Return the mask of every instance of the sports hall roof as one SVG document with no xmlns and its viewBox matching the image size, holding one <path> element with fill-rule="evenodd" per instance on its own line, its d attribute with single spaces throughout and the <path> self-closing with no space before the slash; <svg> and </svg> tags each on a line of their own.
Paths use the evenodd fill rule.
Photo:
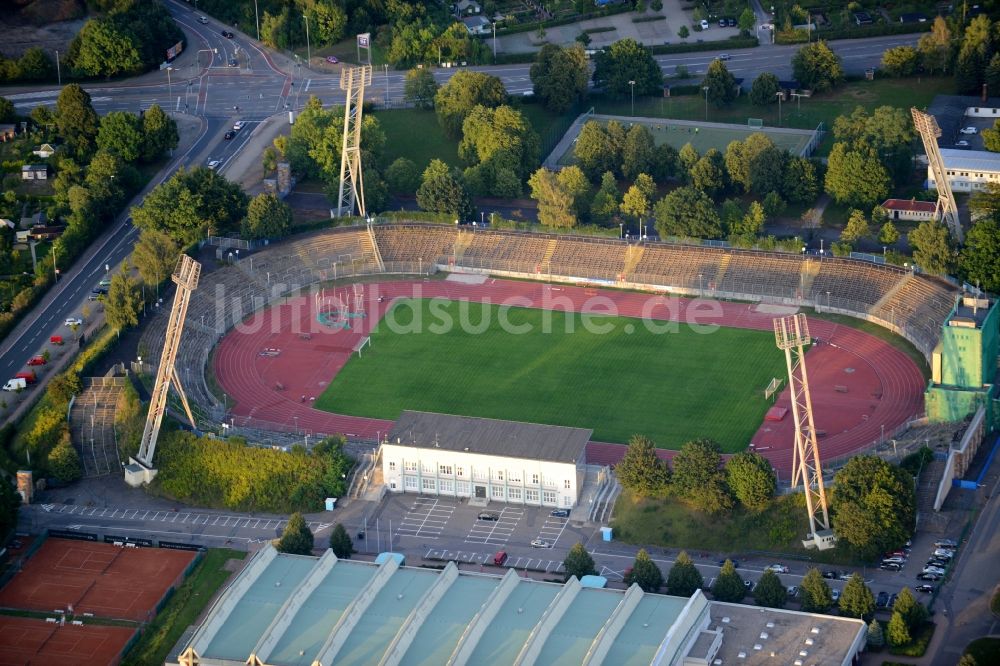
<svg viewBox="0 0 1000 666">
<path fill-rule="evenodd" d="M 450 415 L 408 410 L 403 412 L 389 435 L 388 443 L 417 448 L 436 448 L 477 454 L 502 456 L 569 463 L 575 463 L 582 458 L 593 431 L 585 429 L 482 418 Z"/>
<path fill-rule="evenodd" d="M 979 172 L 995 172 L 1000 171 L 1000 153 L 985 151 L 975 151 L 946 148 L 941 148 L 940 152 L 946 169 Z"/>
<path fill-rule="evenodd" d="M 313 666 L 379 664 L 611 664 L 625 666 L 656 663 L 679 663 L 684 655 L 705 656 L 726 653 L 725 663 L 736 663 L 736 653 L 745 647 L 751 655 L 740 663 L 763 663 L 763 653 L 752 650 L 761 624 L 772 622 L 770 647 L 781 647 L 781 657 L 788 663 L 807 637 L 816 663 L 849 663 L 853 644 L 864 638 L 864 623 L 855 620 L 733 605 L 710 602 L 698 591 L 690 599 L 643 593 L 636 585 L 627 590 L 582 588 L 575 578 L 565 585 L 522 578 L 510 568 L 504 576 L 459 571 L 452 562 L 442 571 L 401 566 L 396 558 L 386 558 L 382 564 L 337 559 L 329 549 L 321 558 L 280 554 L 269 544 L 256 553 L 209 610 L 174 664 L 207 666 Z"/>
</svg>

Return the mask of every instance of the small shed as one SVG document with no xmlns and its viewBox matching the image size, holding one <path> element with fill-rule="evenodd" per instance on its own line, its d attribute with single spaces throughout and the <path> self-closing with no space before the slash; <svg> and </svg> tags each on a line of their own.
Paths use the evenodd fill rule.
<svg viewBox="0 0 1000 666">
<path fill-rule="evenodd" d="M 56 152 L 54 147 L 48 143 L 43 143 L 39 147 L 32 151 L 34 155 L 44 159 L 46 159 L 50 157 Z"/>
<path fill-rule="evenodd" d="M 44 164 L 31 164 L 29 165 L 23 165 L 21 169 L 22 176 L 22 180 L 47 180 L 48 170 L 48 166 Z"/>
</svg>

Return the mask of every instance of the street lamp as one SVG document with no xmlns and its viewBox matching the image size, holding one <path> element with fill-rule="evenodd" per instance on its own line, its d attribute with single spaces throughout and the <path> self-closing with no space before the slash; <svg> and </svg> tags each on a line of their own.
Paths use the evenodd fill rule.
<svg viewBox="0 0 1000 666">
<path fill-rule="evenodd" d="M 168 82 L 168 110 L 169 108 L 169 103 L 172 99 L 172 92 L 171 73 L 173 68 L 170 66 L 166 67 Z"/>
<path fill-rule="evenodd" d="M 304 18 L 306 31 L 307 43 L 307 67 L 311 60 L 311 51 L 309 35 L 309 20 L 308 15 L 304 14 Z"/>
<path fill-rule="evenodd" d="M 703 90 L 705 94 L 705 121 L 708 122 L 708 96 L 709 86 L 703 86 Z"/>
<path fill-rule="evenodd" d="M 496 63 L 497 53 L 496 30 L 496 22 L 494 21 L 492 22 L 493 36 L 493 46 L 494 64 Z"/>
<path fill-rule="evenodd" d="M 784 95 L 782 90 L 775 93 L 778 100 L 779 106 L 779 124 L 778 122 L 779 128 L 782 124 L 781 113 L 781 106 Z"/>
<path fill-rule="evenodd" d="M 386 94 L 386 103 L 388 106 L 390 95 L 389 86 L 388 69 L 389 65 L 387 63 L 383 65 L 385 74 Z"/>
<path fill-rule="evenodd" d="M 634 92 L 635 80 L 629 80 L 628 82 L 630 86 L 631 92 L 631 115 L 634 116 Z"/>
</svg>

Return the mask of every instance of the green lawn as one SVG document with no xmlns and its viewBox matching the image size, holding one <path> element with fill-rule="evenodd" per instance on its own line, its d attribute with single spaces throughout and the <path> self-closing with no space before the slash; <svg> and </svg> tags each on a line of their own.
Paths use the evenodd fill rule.
<svg viewBox="0 0 1000 666">
<path fill-rule="evenodd" d="M 715 438 L 728 453 L 745 449 L 768 407 L 761 394 L 771 378 L 783 375 L 782 359 L 769 333 L 726 328 L 702 335 L 683 324 L 669 334 L 654 333 L 639 319 L 593 316 L 442 300 L 410 300 L 397 303 L 371 335 L 371 349 L 351 359 L 315 403 L 319 409 L 360 416 L 395 419 L 406 409 L 591 428 L 597 441 L 626 442 L 634 432 L 650 436 L 660 447 L 676 449 L 691 438 Z M 506 333 L 500 322 L 530 329 L 531 334 Z"/>
<path fill-rule="evenodd" d="M 403 156 L 413 161 L 421 172 L 425 169 L 432 159 L 439 159 L 453 166 L 463 166 L 457 152 L 458 142 L 446 136 L 437 120 L 434 111 L 418 109 L 402 109 L 377 111 L 373 112 L 385 134 L 386 140 L 384 151 L 387 163 Z"/>
<path fill-rule="evenodd" d="M 188 627 L 193 624 L 215 594 L 229 578 L 233 574 L 224 568 L 227 561 L 231 559 L 243 560 L 246 556 L 246 552 L 228 549 L 210 549 L 181 586 L 176 591 L 163 609 L 146 628 L 139 640 L 121 662 L 125 666 L 153 664 L 163 664 L 169 651 Z"/>
</svg>

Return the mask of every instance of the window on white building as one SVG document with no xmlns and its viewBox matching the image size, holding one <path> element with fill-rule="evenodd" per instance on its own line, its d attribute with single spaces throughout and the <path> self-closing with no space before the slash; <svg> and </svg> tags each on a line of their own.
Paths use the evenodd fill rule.
<svg viewBox="0 0 1000 666">
<path fill-rule="evenodd" d="M 571 480 L 567 479 L 568 480 L 564 480 L 564 488 L 567 489 L 571 489 L 572 485 Z"/>
<path fill-rule="evenodd" d="M 422 491 L 436 491 L 436 480 L 433 478 L 422 478 Z"/>
<path fill-rule="evenodd" d="M 503 481 L 504 477 L 504 473 L 503 470 L 495 470 L 495 472 L 494 472 L 496 480 L 501 481 Z"/>
<path fill-rule="evenodd" d="M 539 491 L 535 490 L 527 489 L 525 491 L 525 502 L 531 504 L 537 504 L 539 500 Z"/>
<path fill-rule="evenodd" d="M 434 464 L 430 462 L 426 461 L 421 461 L 421 469 L 424 474 L 434 474 Z"/>
<path fill-rule="evenodd" d="M 414 461 L 404 461 L 404 472 L 417 472 L 417 463 Z"/>
<path fill-rule="evenodd" d="M 508 490 L 508 501 L 516 501 L 520 502 L 522 499 L 522 491 L 520 488 L 510 487 Z"/>
<path fill-rule="evenodd" d="M 539 475 L 537 474 L 532 474 L 531 478 L 531 482 L 534 486 L 539 484 Z"/>
<path fill-rule="evenodd" d="M 460 496 L 468 496 L 470 493 L 470 489 L 471 487 L 469 482 L 461 481 L 456 483 L 456 494 Z"/>
<path fill-rule="evenodd" d="M 552 491 L 543 491 L 542 496 L 542 503 L 546 505 L 556 505 L 556 493 Z"/>
<path fill-rule="evenodd" d="M 493 485 L 491 488 L 491 494 L 492 498 L 497 499 L 504 499 L 505 495 L 505 490 L 503 486 Z"/>
<path fill-rule="evenodd" d="M 522 479 L 521 471 L 517 470 L 508 470 L 507 474 L 508 476 L 508 480 L 512 483 L 521 483 Z"/>
<path fill-rule="evenodd" d="M 394 461 L 389 461 L 388 466 L 390 471 L 395 471 L 396 469 L 396 462 Z"/>
<path fill-rule="evenodd" d="M 488 475 L 486 471 L 480 468 L 473 467 L 472 474 L 473 480 L 478 481 L 488 481 Z"/>
<path fill-rule="evenodd" d="M 464 475 L 464 468 L 460 466 L 459 466 L 457 467 L 456 468 L 456 476 L 461 477 L 465 476 Z"/>
<path fill-rule="evenodd" d="M 453 473 L 453 468 L 451 465 L 447 465 L 439 464 L 439 468 L 438 471 L 440 475 L 444 475 L 451 476 Z"/>
<path fill-rule="evenodd" d="M 441 493 L 454 494 L 455 488 L 455 483 L 451 480 L 441 479 L 438 483 L 438 488 Z"/>
<path fill-rule="evenodd" d="M 412 476 L 404 476 L 404 489 L 409 490 L 416 490 L 419 488 L 418 479 Z"/>
</svg>

